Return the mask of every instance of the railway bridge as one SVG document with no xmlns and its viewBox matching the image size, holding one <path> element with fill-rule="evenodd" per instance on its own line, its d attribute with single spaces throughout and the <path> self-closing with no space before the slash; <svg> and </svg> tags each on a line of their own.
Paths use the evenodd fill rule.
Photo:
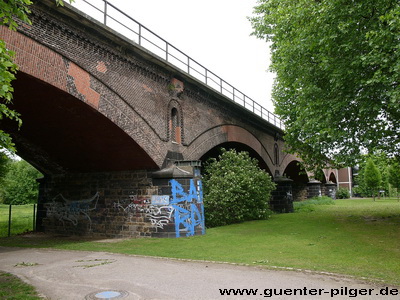
<svg viewBox="0 0 400 300">
<path fill-rule="evenodd" d="M 16 52 L 15 60 L 20 69 L 14 83 L 14 109 L 21 113 L 24 125 L 19 129 L 11 121 L 1 120 L 0 127 L 12 134 L 20 156 L 40 170 L 44 175 L 40 182 L 37 228 L 49 232 L 115 237 L 128 236 L 148 236 L 175 237 L 205 233 L 200 174 L 202 162 L 217 155 L 220 147 L 248 151 L 272 177 L 278 185 L 271 202 L 272 210 L 289 212 L 291 201 L 334 190 L 335 184 L 322 185 L 309 179 L 310 174 L 300 173 L 298 158 L 285 152 L 284 127 L 277 117 L 203 66 L 106 1 L 99 0 L 101 11 L 96 7 L 88 7 L 99 17 L 94 18 L 70 5 L 58 6 L 51 0 L 42 0 L 32 6 L 31 25 L 21 24 L 16 32 L 0 26 L 0 35 L 5 41 L 8 48 Z M 332 181 L 337 183 L 337 170 L 324 170 L 323 183 Z M 120 34 L 128 29 L 130 38 Z"/>
</svg>

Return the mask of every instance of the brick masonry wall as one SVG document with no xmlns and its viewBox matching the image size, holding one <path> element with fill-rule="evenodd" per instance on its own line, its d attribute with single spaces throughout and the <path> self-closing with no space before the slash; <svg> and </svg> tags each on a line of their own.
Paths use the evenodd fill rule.
<svg viewBox="0 0 400 300">
<path fill-rule="evenodd" d="M 197 235 L 205 233 L 201 181 L 193 178 L 160 179 L 155 180 L 157 185 L 153 185 L 152 172 L 142 171 L 106 173 L 67 174 L 49 177 L 41 180 L 38 222 L 38 227 L 48 233 L 53 233 L 65 235 L 81 235 L 95 237 L 119 238 L 124 237 L 176 237 Z"/>
<path fill-rule="evenodd" d="M 22 33 L 45 47 L 54 51 L 58 56 L 63 58 L 64 68 L 66 68 L 69 92 L 100 111 L 135 139 L 153 158 L 160 167 L 171 147 L 170 119 L 171 107 L 178 107 L 181 113 L 181 138 L 182 146 L 179 150 L 183 153 L 185 159 L 194 160 L 218 144 L 195 143 L 197 141 L 211 139 L 217 130 L 220 136 L 218 142 L 237 141 L 247 141 L 249 136 L 258 140 L 260 146 L 256 149 L 266 162 L 273 175 L 276 168 L 284 168 L 273 163 L 274 132 L 266 133 L 266 128 L 250 117 L 247 112 L 226 100 L 222 101 L 215 93 L 191 82 L 181 78 L 181 76 L 145 59 L 138 54 L 134 47 L 116 37 L 112 39 L 102 33 L 104 29 L 99 27 L 83 25 L 79 20 L 70 19 L 40 4 L 32 9 L 33 26 L 20 26 Z M 244 137 L 240 139 L 226 134 L 225 125 L 236 126 Z M 183 85 L 178 92 L 170 90 L 171 84 L 176 82 L 178 76 Z M 283 150 L 283 142 L 278 140 L 281 160 L 285 157 Z M 193 145 L 200 149 L 194 152 Z"/>
</svg>

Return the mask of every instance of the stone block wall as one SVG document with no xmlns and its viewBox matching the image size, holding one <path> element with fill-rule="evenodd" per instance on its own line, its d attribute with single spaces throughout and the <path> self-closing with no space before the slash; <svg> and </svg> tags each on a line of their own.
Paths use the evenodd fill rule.
<svg viewBox="0 0 400 300">
<path fill-rule="evenodd" d="M 205 233 L 204 218 L 204 212 L 202 200 L 202 188 L 200 179 L 186 178 L 154 179 L 154 185 L 151 171 L 139 171 L 104 173 L 68 174 L 47 177 L 41 180 L 40 186 L 38 223 L 37 228 L 49 233 L 53 233 L 65 235 L 81 235 L 93 237 L 119 238 L 126 237 L 176 237 L 196 235 Z"/>
</svg>

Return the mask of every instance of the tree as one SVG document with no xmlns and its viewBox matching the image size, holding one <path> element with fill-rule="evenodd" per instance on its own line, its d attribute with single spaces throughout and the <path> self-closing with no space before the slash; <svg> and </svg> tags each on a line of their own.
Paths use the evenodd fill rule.
<svg viewBox="0 0 400 300">
<path fill-rule="evenodd" d="M 365 167 L 364 176 L 364 180 L 366 185 L 371 189 L 374 200 L 375 202 L 375 197 L 380 187 L 381 183 L 381 175 L 378 168 L 376 166 L 371 158 L 369 159 L 368 159 Z"/>
<path fill-rule="evenodd" d="M 13 60 L 15 53 L 7 48 L 4 40 L 0 39 L 0 120 L 7 118 L 16 121 L 20 127 L 22 122 L 18 113 L 9 107 L 12 102 L 13 96 L 13 89 L 11 82 L 16 79 L 15 75 L 19 67 L 13 62 Z M 12 1 L 0 1 L 0 26 L 8 26 L 10 30 L 16 30 L 18 26 L 18 20 L 28 24 L 32 24 L 28 16 L 30 12 L 29 7 L 33 2 L 30 0 L 14 0 Z M 15 151 L 15 146 L 9 134 L 0 129 L 0 146 L 13 152 Z M 62 5 L 64 1 L 60 0 L 55 0 L 58 5 Z"/>
<path fill-rule="evenodd" d="M 228 150 L 222 149 L 222 153 L 217 159 L 213 158 L 206 165 L 203 179 L 204 185 L 204 204 L 206 225 L 209 227 L 219 226 L 251 220 L 266 219 L 271 212 L 268 210 L 271 191 L 276 187 L 268 173 L 258 167 L 258 161 L 251 158 L 247 152 L 237 152 L 234 150 Z"/>
<path fill-rule="evenodd" d="M 381 151 L 376 151 L 378 152 L 371 153 L 367 155 L 363 155 L 359 163 L 358 173 L 356 177 L 355 176 L 355 181 L 356 187 L 354 188 L 354 192 L 363 196 L 371 196 L 373 193 L 373 191 L 369 185 L 365 181 L 365 170 L 367 162 L 370 158 L 378 169 L 378 170 L 381 175 L 381 179 L 380 190 L 384 190 L 385 194 L 389 194 L 388 168 L 393 161 L 387 156 L 387 154 Z"/>
<path fill-rule="evenodd" d="M 400 52 L 398 51 L 400 35 L 400 6 L 398 0 L 296 0 L 259 0 L 254 12 L 255 16 L 250 19 L 256 36 L 272 42 L 271 70 L 277 73 L 273 96 L 277 113 L 285 123 L 286 128 L 285 139 L 291 151 L 298 153 L 309 166 L 324 166 L 328 161 L 336 166 L 347 165 L 355 165 L 363 150 L 381 149 L 391 155 L 400 155 L 400 88 Z"/>
<path fill-rule="evenodd" d="M 24 204 L 33 203 L 37 201 L 38 193 L 38 184 L 36 181 L 37 178 L 41 177 L 41 173 L 25 161 L 21 160 L 22 161 L 14 161 L 10 163 L 8 172 L 5 177 L 0 191 L 2 198 L 4 204 L 18 204 L 16 205 Z"/>
<path fill-rule="evenodd" d="M 400 200 L 399 196 L 400 194 L 400 163 L 398 162 L 394 162 L 389 168 L 389 172 L 388 170 L 389 176 L 389 182 L 392 186 L 392 187 L 396 189 L 398 200 Z"/>
</svg>

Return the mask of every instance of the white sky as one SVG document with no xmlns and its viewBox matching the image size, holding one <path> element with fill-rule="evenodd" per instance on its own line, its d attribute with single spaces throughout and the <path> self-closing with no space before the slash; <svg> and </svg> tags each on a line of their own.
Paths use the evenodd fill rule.
<svg viewBox="0 0 400 300">
<path fill-rule="evenodd" d="M 247 17 L 252 15 L 253 7 L 257 5 L 257 0 L 203 0 L 199 1 L 177 0 L 108 0 L 113 4 L 137 21 L 189 56 L 243 93 L 257 102 L 272 112 L 274 110 L 270 95 L 273 81 L 273 74 L 268 71 L 269 55 L 270 51 L 266 42 L 250 36 L 252 29 Z M 90 0 L 91 3 L 104 3 L 100 0 Z M 75 6 L 79 8 L 80 0 L 76 0 Z"/>
</svg>

